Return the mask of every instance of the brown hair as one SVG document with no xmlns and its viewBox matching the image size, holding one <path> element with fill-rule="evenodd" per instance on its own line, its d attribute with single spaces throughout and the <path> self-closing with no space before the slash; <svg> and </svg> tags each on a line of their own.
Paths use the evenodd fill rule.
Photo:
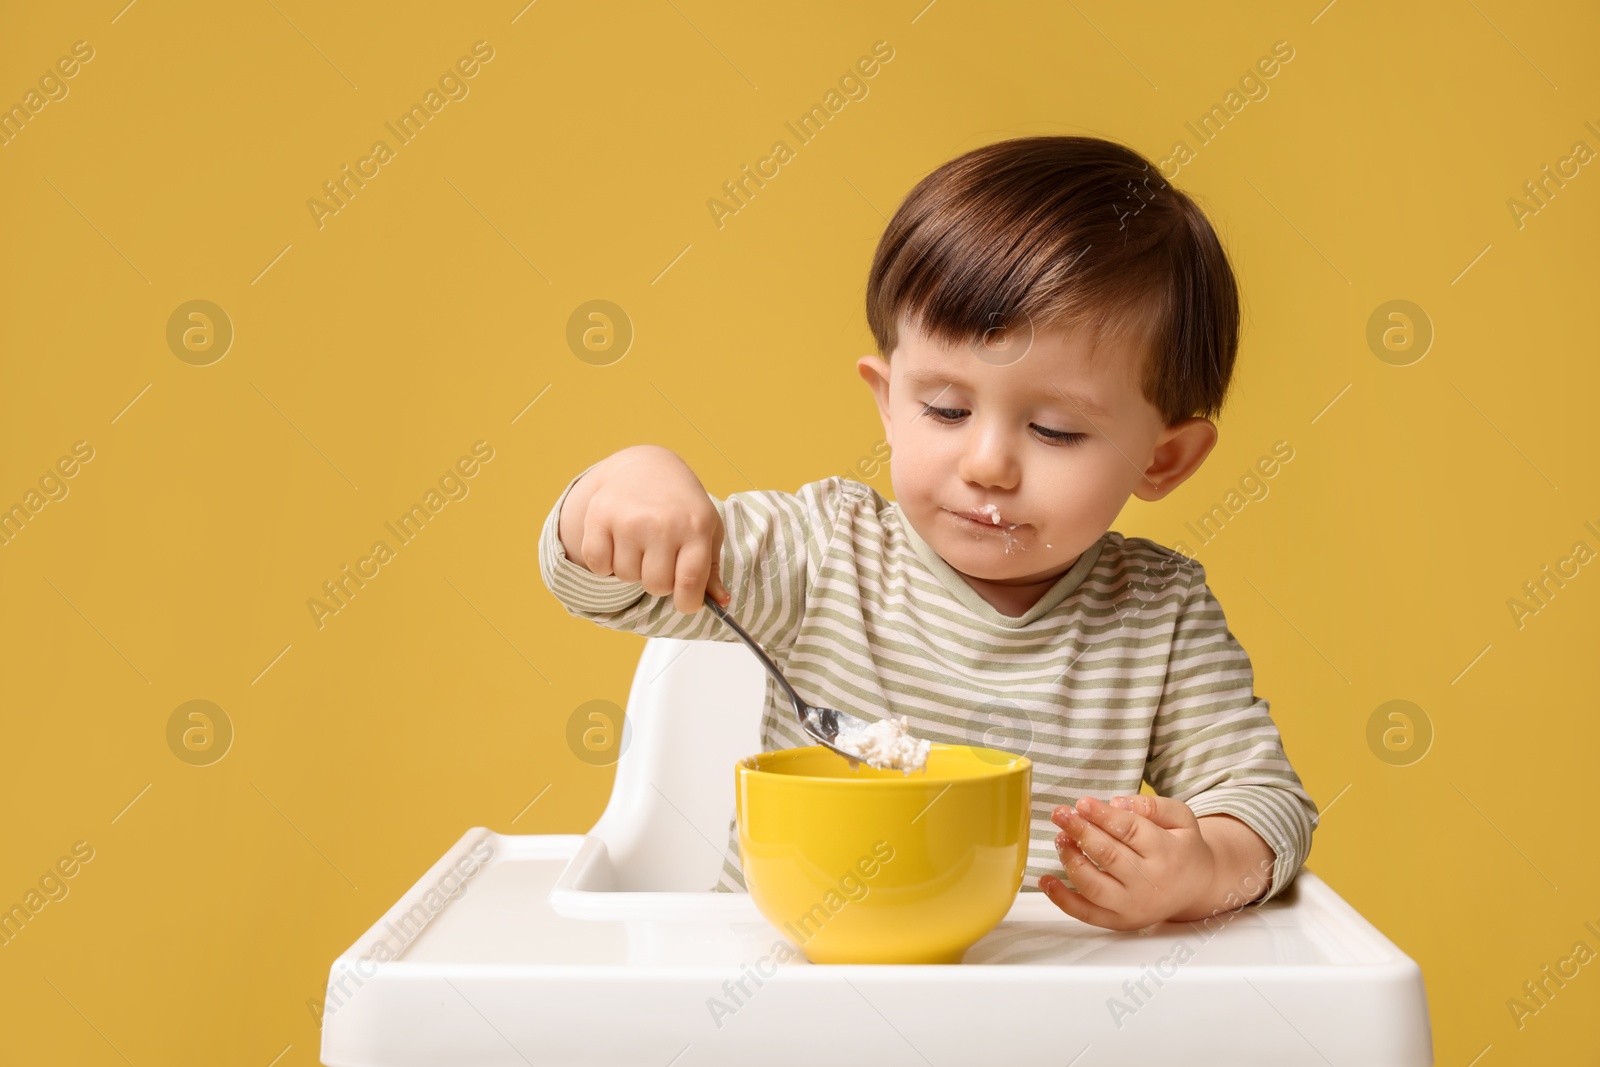
<svg viewBox="0 0 1600 1067">
<path fill-rule="evenodd" d="M 1219 413 L 1235 361 L 1240 315 L 1236 280 L 1215 232 L 1195 202 L 1165 181 L 1147 159 L 1123 145 L 1092 137 L 1040 136 L 998 142 L 963 154 L 932 171 L 904 199 L 880 240 L 870 270 L 866 298 L 868 321 L 881 355 L 887 359 L 896 347 L 902 314 L 914 329 L 947 346 L 976 343 L 995 327 L 1017 328 L 1030 321 L 1034 330 L 1089 328 L 1095 337 L 1138 335 L 1147 346 L 1141 381 L 1143 394 L 1171 425 L 1193 415 L 1212 417 Z"/>
</svg>

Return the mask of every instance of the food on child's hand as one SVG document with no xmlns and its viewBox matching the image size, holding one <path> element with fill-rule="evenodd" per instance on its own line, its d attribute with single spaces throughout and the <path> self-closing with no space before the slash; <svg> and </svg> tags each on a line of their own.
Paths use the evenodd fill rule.
<svg viewBox="0 0 1600 1067">
<path fill-rule="evenodd" d="M 862 761 L 878 769 L 900 769 L 909 775 L 913 770 L 925 770 L 927 757 L 931 746 L 929 741 L 915 738 L 909 734 L 907 716 L 891 716 L 856 731 L 841 731 L 833 741 L 838 747 L 856 753 Z"/>
</svg>

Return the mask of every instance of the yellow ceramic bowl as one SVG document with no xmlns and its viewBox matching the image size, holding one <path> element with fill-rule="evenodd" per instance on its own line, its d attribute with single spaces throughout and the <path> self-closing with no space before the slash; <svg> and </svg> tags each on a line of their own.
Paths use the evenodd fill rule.
<svg viewBox="0 0 1600 1067">
<path fill-rule="evenodd" d="M 819 745 L 757 754 L 736 764 L 736 804 L 740 852 L 746 885 L 759 911 L 815 963 L 959 963 L 967 949 L 992 929 L 1010 909 L 1024 877 L 1029 839 L 1031 760 L 998 750 L 934 743 L 924 772 L 851 768 L 847 760 Z"/>
</svg>

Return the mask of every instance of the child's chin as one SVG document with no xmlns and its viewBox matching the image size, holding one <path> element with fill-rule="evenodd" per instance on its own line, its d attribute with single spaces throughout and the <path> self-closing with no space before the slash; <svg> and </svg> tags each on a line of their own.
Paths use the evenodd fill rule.
<svg viewBox="0 0 1600 1067">
<path fill-rule="evenodd" d="M 1001 554 L 1001 550 L 980 545 L 958 544 L 947 545 L 941 555 L 953 568 L 970 577 L 985 581 L 1002 581 L 1016 577 L 1025 572 L 1016 565 L 995 557 Z"/>
</svg>

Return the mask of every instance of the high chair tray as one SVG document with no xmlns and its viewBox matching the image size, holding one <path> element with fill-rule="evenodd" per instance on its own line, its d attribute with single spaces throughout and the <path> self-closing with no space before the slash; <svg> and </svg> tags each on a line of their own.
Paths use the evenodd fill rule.
<svg viewBox="0 0 1600 1067">
<path fill-rule="evenodd" d="M 951 1065 L 1025 1061 L 1086 1067 L 1120 1064 L 1424 1067 L 1434 1062 L 1421 969 L 1308 869 L 1278 898 L 1200 923 L 1162 923 L 1139 933 L 1112 932 L 1071 919 L 1039 892 L 1022 892 L 1004 921 L 968 951 L 962 965 L 813 965 L 755 910 L 747 893 L 607 893 L 603 842 L 591 835 L 505 836 L 477 827 L 462 837 L 331 969 L 323 1016 L 322 1060 L 331 1067 L 525 1067 L 530 1064 L 671 1067 L 741 1064 Z M 796 953 L 783 965 L 775 959 L 785 941 Z"/>
</svg>

